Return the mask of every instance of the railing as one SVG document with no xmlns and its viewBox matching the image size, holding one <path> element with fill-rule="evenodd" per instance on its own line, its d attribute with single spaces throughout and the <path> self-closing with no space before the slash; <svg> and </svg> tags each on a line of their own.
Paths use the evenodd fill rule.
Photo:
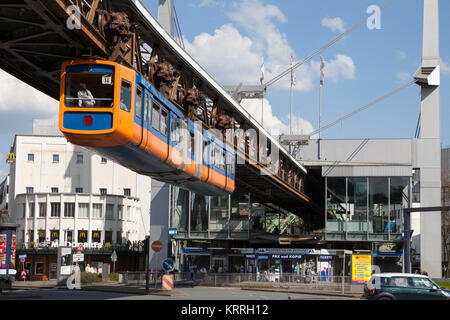
<svg viewBox="0 0 450 320">
<path fill-rule="evenodd" d="M 100 248 L 90 248 L 86 247 L 85 250 L 94 251 L 114 251 L 112 250 L 121 251 L 125 251 L 144 252 L 144 247 L 142 242 L 139 243 L 123 244 L 101 245 L 103 246 Z M 42 249 L 57 249 L 58 245 L 54 245 L 50 242 L 32 243 L 16 242 L 16 249 L 33 249 L 37 250 Z"/>
<path fill-rule="evenodd" d="M 227 273 L 179 272 L 173 273 L 175 286 L 181 286 L 185 285 L 194 286 L 225 287 L 237 286 L 250 288 L 255 287 L 259 288 L 270 287 L 311 291 L 324 291 L 343 294 L 363 294 L 363 284 L 353 283 L 351 277 L 316 275 L 281 274 L 269 273 L 262 273 L 258 274 L 252 273 Z M 120 282 L 125 284 L 144 285 L 146 284 L 145 272 L 120 272 Z M 161 288 L 162 272 L 149 272 L 149 283 L 150 287 Z"/>
</svg>

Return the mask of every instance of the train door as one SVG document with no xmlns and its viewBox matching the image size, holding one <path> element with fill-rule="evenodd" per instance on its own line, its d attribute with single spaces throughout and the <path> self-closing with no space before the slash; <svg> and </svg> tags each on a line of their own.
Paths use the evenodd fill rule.
<svg viewBox="0 0 450 320">
<path fill-rule="evenodd" d="M 170 137 L 169 137 L 171 149 L 171 153 L 169 158 L 174 166 L 178 168 L 180 167 L 182 161 L 181 152 L 181 120 L 176 114 L 172 113 L 170 115 L 170 120 L 169 124 L 170 130 Z"/>
<path fill-rule="evenodd" d="M 180 169 L 181 170 L 185 171 L 187 166 L 188 150 L 188 135 L 189 137 L 187 126 L 188 128 L 187 122 L 185 121 L 181 121 L 181 125 L 180 140 L 181 140 L 180 145 L 181 162 Z"/>
<path fill-rule="evenodd" d="M 165 160 L 166 162 L 169 157 L 169 149 L 170 151 L 169 144 L 169 112 L 165 107 L 161 107 L 161 118 L 160 131 L 165 147 L 166 145 L 165 152 Z"/>
<path fill-rule="evenodd" d="M 143 88 L 139 85 L 136 87 L 135 106 L 135 114 L 134 119 L 135 117 L 135 123 L 139 125 L 140 127 L 139 132 L 140 130 L 139 137 L 139 144 L 137 145 L 141 146 L 143 142 L 143 134 L 144 136 L 143 127 L 144 129 L 142 113 L 143 111 L 142 105 L 143 103 L 143 92 L 144 92 Z"/>
<path fill-rule="evenodd" d="M 196 170 L 195 172 L 195 176 L 200 179 L 202 178 L 203 160 L 202 162 L 203 154 L 203 137 L 202 124 L 199 125 L 195 122 L 194 127 L 195 142 L 194 147 L 194 162 Z"/>
<path fill-rule="evenodd" d="M 142 149 L 146 149 L 151 146 L 150 145 L 150 141 L 151 123 L 151 106 L 152 102 L 150 94 L 146 91 L 144 94 L 143 115 L 142 124 L 144 134 L 142 147 L 144 148 Z"/>
<path fill-rule="evenodd" d="M 204 131 L 203 136 L 203 168 L 205 171 L 202 176 L 202 181 L 208 182 L 207 181 L 209 180 L 211 168 L 211 158 L 210 147 L 211 143 L 210 139 L 206 134 Z"/>
</svg>

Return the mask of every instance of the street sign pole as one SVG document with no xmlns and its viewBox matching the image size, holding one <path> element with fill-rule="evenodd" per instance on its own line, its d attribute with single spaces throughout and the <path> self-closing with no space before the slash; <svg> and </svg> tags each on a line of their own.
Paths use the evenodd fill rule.
<svg viewBox="0 0 450 320">
<path fill-rule="evenodd" d="M 149 280 L 150 282 L 149 275 L 149 268 L 150 250 L 150 237 L 147 237 L 144 241 L 144 247 L 145 265 L 145 270 L 146 268 L 145 274 L 146 284 L 145 289 L 145 293 L 148 294 L 149 292 Z"/>
</svg>

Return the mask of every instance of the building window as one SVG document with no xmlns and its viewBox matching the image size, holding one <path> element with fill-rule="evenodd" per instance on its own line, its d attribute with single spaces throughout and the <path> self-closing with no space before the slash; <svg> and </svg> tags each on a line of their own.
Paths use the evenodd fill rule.
<svg viewBox="0 0 450 320">
<path fill-rule="evenodd" d="M 26 204 L 24 203 L 20 205 L 21 208 L 22 218 L 26 218 Z"/>
<path fill-rule="evenodd" d="M 59 163 L 59 154 L 53 154 L 53 163 Z"/>
<path fill-rule="evenodd" d="M 52 187 L 51 190 L 52 193 L 58 193 L 59 192 L 59 188 L 57 187 Z"/>
<path fill-rule="evenodd" d="M 78 203 L 78 218 L 89 218 L 89 203 Z"/>
<path fill-rule="evenodd" d="M 34 193 L 34 188 L 32 187 L 26 187 L 26 192 L 27 194 L 31 194 Z"/>
<path fill-rule="evenodd" d="M 54 202 L 56 203 L 51 203 L 51 217 L 60 217 L 60 209 L 61 205 L 58 201 L 58 203 Z"/>
<path fill-rule="evenodd" d="M 92 242 L 95 243 L 100 243 L 101 241 L 101 231 L 92 231 Z"/>
<path fill-rule="evenodd" d="M 75 193 L 83 193 L 83 188 L 76 188 L 75 191 Z"/>
<path fill-rule="evenodd" d="M 59 240 L 59 230 L 51 230 L 50 233 L 50 239 L 52 242 L 58 240 Z"/>
<path fill-rule="evenodd" d="M 68 242 L 73 242 L 73 232 L 71 230 L 67 230 L 66 232 L 65 230 L 65 240 Z"/>
<path fill-rule="evenodd" d="M 46 217 L 46 210 L 47 208 L 46 203 L 39 203 L 39 217 Z"/>
<path fill-rule="evenodd" d="M 92 212 L 92 218 L 102 218 L 102 204 L 93 204 L 92 207 L 93 211 Z"/>
<path fill-rule="evenodd" d="M 45 240 L 45 230 L 39 230 L 38 233 L 38 242 L 41 243 L 45 242 L 46 238 Z"/>
<path fill-rule="evenodd" d="M 112 231 L 105 231 L 105 237 L 104 242 L 105 240 L 105 245 L 108 244 L 110 245 L 112 242 Z"/>
<path fill-rule="evenodd" d="M 106 164 L 107 163 L 107 159 L 103 157 L 101 159 L 101 163 L 104 164 Z"/>
<path fill-rule="evenodd" d="M 118 205 L 118 220 L 123 220 L 123 205 Z"/>
<path fill-rule="evenodd" d="M 28 155 L 28 161 L 30 162 L 34 162 L 34 154 L 30 153 Z"/>
<path fill-rule="evenodd" d="M 34 215 L 35 211 L 34 213 L 35 209 L 35 204 L 36 203 L 33 202 L 29 203 L 29 216 L 30 218 L 34 218 L 35 214 Z"/>
<path fill-rule="evenodd" d="M 65 203 L 64 206 L 64 217 L 74 217 L 75 215 L 75 203 Z"/>
<path fill-rule="evenodd" d="M 77 164 L 83 164 L 84 162 L 84 158 L 83 154 L 77 154 Z"/>
<path fill-rule="evenodd" d="M 43 275 L 44 271 L 44 263 L 42 262 L 36 262 L 35 265 L 35 275 Z"/>
<path fill-rule="evenodd" d="M 113 220 L 114 218 L 114 204 L 106 204 L 106 207 L 105 218 L 109 220 Z"/>
<path fill-rule="evenodd" d="M 131 189 L 127 188 L 125 188 L 124 191 L 124 196 L 129 196 L 127 197 L 131 196 Z"/>
<path fill-rule="evenodd" d="M 81 230 L 79 231 L 78 232 L 78 242 L 83 242 L 81 243 L 87 242 L 87 231 Z"/>
<path fill-rule="evenodd" d="M 116 234 L 116 243 L 118 244 L 122 244 L 122 232 L 120 231 L 119 230 Z"/>
<path fill-rule="evenodd" d="M 412 184 L 412 202 L 415 203 L 420 203 L 420 169 L 413 169 Z"/>
<path fill-rule="evenodd" d="M 107 189 L 105 188 L 100 188 L 100 194 L 103 195 L 107 195 Z"/>
</svg>

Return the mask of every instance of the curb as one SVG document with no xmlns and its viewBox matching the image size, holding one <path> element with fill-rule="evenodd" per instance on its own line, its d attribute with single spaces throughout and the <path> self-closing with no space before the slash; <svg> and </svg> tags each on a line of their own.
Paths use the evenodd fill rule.
<svg viewBox="0 0 450 320">
<path fill-rule="evenodd" d="M 136 288 L 123 286 L 123 287 L 112 286 L 108 286 L 82 285 L 80 290 L 91 291 L 98 291 L 107 292 L 124 293 L 144 295 L 150 295 L 165 296 L 169 297 L 174 296 L 186 296 L 183 293 L 174 291 L 166 291 L 160 290 L 150 289 L 149 293 L 146 293 L 144 288 Z"/>
<path fill-rule="evenodd" d="M 290 293 L 295 294 L 309 294 L 313 295 L 330 296 L 340 297 L 357 298 L 361 298 L 363 294 L 344 294 L 335 292 L 321 291 L 308 291 L 296 289 L 282 288 L 271 288 L 249 287 L 242 287 L 239 289 L 243 290 L 254 291 L 276 292 Z"/>
</svg>

